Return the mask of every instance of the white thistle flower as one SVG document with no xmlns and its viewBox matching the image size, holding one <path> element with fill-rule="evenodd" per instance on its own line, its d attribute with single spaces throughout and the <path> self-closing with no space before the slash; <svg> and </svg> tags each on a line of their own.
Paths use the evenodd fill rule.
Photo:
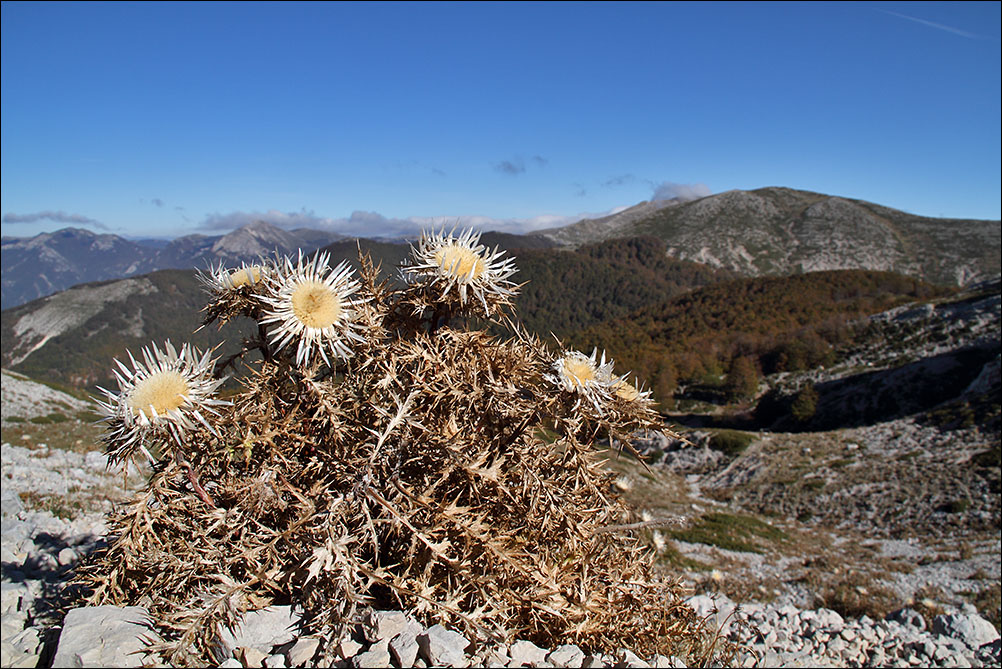
<svg viewBox="0 0 1002 669">
<path fill-rule="evenodd" d="M 211 350 L 201 355 L 186 343 L 178 353 L 168 340 L 162 352 L 155 346 L 143 348 L 142 360 L 138 361 L 127 351 L 132 368 L 115 359 L 118 369 L 113 370 L 119 386 L 118 394 L 100 387 L 107 399 L 97 401 L 107 414 L 106 420 L 113 426 L 107 440 L 114 460 L 122 460 L 141 445 L 145 438 L 158 435 L 170 437 L 180 445 L 182 432 L 193 429 L 198 422 L 213 431 L 204 414 L 219 414 L 214 407 L 230 404 L 212 396 L 225 379 L 214 379 L 212 374 L 215 361 L 210 358 Z"/>
<path fill-rule="evenodd" d="M 248 286 L 252 286 L 262 283 L 269 273 L 267 265 L 263 263 L 252 264 L 242 263 L 240 267 L 235 269 L 226 268 L 221 263 L 218 267 L 210 268 L 208 274 L 199 273 L 199 277 L 206 286 L 214 293 L 221 294 Z"/>
<path fill-rule="evenodd" d="M 629 382 L 625 376 L 616 378 L 612 384 L 612 392 L 614 396 L 626 402 L 646 402 L 650 400 L 651 394 L 651 390 L 646 390 L 641 387 Z"/>
<path fill-rule="evenodd" d="M 304 259 L 301 250 L 296 265 L 287 257 L 269 279 L 269 293 L 262 297 L 267 307 L 261 324 L 276 324 L 270 335 L 271 344 L 279 351 L 291 341 L 298 340 L 296 363 L 300 367 L 308 366 L 314 347 L 327 364 L 331 363 L 330 358 L 343 359 L 352 356 L 351 343 L 364 343 L 365 339 L 361 334 L 357 308 L 365 302 L 364 298 L 351 298 L 360 288 L 359 282 L 351 278 L 352 271 L 345 260 L 332 270 L 328 267 L 329 256 L 326 252 L 311 259 Z"/>
<path fill-rule="evenodd" d="M 508 280 L 517 270 L 512 258 L 501 258 L 506 252 L 495 247 L 492 252 L 479 243 L 480 234 L 471 228 L 454 237 L 452 232 L 422 232 L 416 248 L 411 248 L 411 264 L 403 269 L 403 278 L 411 284 L 424 280 L 441 291 L 440 300 L 444 300 L 453 289 L 458 293 L 460 304 L 465 305 L 471 295 L 481 303 L 485 312 L 489 314 L 488 297 L 509 298 L 515 294 L 516 286 Z"/>
<path fill-rule="evenodd" d="M 606 361 L 605 352 L 599 357 L 596 348 L 590 357 L 578 351 L 569 351 L 553 363 L 552 367 L 555 373 L 545 377 L 565 391 L 577 394 L 588 400 L 600 412 L 603 400 L 609 400 L 614 392 L 615 384 L 622 380 L 612 375 L 613 361 Z"/>
</svg>

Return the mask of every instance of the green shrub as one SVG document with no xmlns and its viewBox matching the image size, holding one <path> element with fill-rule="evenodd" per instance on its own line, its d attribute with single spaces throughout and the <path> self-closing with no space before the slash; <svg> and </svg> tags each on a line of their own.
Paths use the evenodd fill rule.
<svg viewBox="0 0 1002 669">
<path fill-rule="evenodd" d="M 716 546 L 723 549 L 744 552 L 764 553 L 766 548 L 786 540 L 786 533 L 754 517 L 721 513 L 709 513 L 687 528 L 670 532 L 672 539 L 694 543 L 699 543 Z"/>
<path fill-rule="evenodd" d="M 61 423 L 70 419 L 67 416 L 61 413 L 51 413 L 44 416 L 37 416 L 30 419 L 30 422 L 41 425 L 56 423 Z"/>
<path fill-rule="evenodd" d="M 805 423 L 809 421 L 814 417 L 817 408 L 818 394 L 813 385 L 809 383 L 799 390 L 794 398 L 790 408 L 791 415 L 796 422 L 800 423 Z"/>
<path fill-rule="evenodd" d="M 755 435 L 745 432 L 733 430 L 721 430 L 713 435 L 710 439 L 710 448 L 724 453 L 729 456 L 734 457 L 745 451 L 749 445 L 755 441 Z"/>
<path fill-rule="evenodd" d="M 949 501 L 940 508 L 947 513 L 962 513 L 968 510 L 971 505 L 971 501 L 966 498 L 960 498 Z"/>
</svg>

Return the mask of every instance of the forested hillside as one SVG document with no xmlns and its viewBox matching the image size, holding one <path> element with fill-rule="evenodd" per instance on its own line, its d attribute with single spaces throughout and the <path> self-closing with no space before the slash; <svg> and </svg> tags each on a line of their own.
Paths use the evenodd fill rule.
<svg viewBox="0 0 1002 669">
<path fill-rule="evenodd" d="M 518 311 L 528 329 L 543 336 L 551 332 L 559 336 L 565 336 L 602 321 L 617 318 L 645 306 L 663 301 L 690 290 L 732 278 L 736 275 L 729 271 L 716 269 L 693 262 L 675 260 L 667 257 L 665 242 L 651 237 L 612 240 L 583 246 L 574 251 L 513 250 L 520 271 L 515 278 L 526 283 L 517 301 Z"/>
<path fill-rule="evenodd" d="M 568 338 L 571 344 L 583 350 L 604 349 L 617 361 L 617 370 L 633 370 L 663 400 L 669 399 L 679 383 L 719 385 L 722 379 L 728 393 L 736 397 L 752 389 L 760 374 L 804 369 L 831 361 L 834 346 L 848 341 L 853 335 L 849 321 L 910 301 L 949 294 L 952 289 L 931 286 L 917 279 L 886 272 L 847 270 L 804 274 L 789 277 L 742 279 L 719 283 L 587 328 Z"/>
</svg>

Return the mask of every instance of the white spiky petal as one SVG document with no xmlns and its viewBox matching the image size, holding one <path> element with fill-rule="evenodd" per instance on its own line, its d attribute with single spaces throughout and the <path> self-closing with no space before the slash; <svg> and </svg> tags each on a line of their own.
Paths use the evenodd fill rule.
<svg viewBox="0 0 1002 669">
<path fill-rule="evenodd" d="M 367 300 L 351 297 L 360 289 L 360 284 L 352 278 L 352 270 L 345 261 L 332 270 L 328 266 L 328 253 L 321 254 L 312 259 L 305 259 L 300 251 L 297 264 L 286 258 L 269 279 L 269 293 L 263 298 L 267 306 L 262 324 L 273 325 L 269 336 L 270 342 L 279 351 L 292 341 L 299 341 L 295 359 L 298 366 L 307 366 L 315 348 L 325 362 L 331 365 L 331 359 L 345 359 L 352 355 L 351 345 L 364 343 L 357 308 Z"/>
<path fill-rule="evenodd" d="M 608 401 L 615 392 L 615 385 L 623 380 L 612 374 L 613 363 L 610 359 L 607 363 L 604 350 L 600 358 L 596 348 L 590 357 L 579 351 L 569 351 L 555 361 L 552 366 L 555 373 L 545 377 L 565 391 L 577 394 L 586 399 L 601 412 L 602 401 Z"/>
<path fill-rule="evenodd" d="M 496 247 L 491 251 L 479 243 L 480 233 L 468 228 L 457 237 L 451 232 L 422 232 L 416 248 L 412 247 L 410 263 L 403 271 L 403 278 L 411 284 L 424 280 L 441 290 L 440 300 L 444 300 L 453 289 L 458 293 L 460 304 L 466 304 L 471 294 L 482 304 L 484 311 L 489 313 L 488 298 L 492 296 L 507 298 L 515 294 L 516 286 L 508 280 L 516 271 L 513 258 L 501 258 L 506 253 Z"/>
<path fill-rule="evenodd" d="M 119 393 L 100 388 L 107 398 L 98 402 L 106 413 L 111 429 L 108 439 L 113 460 L 117 453 L 127 453 L 139 447 L 148 438 L 168 436 L 180 445 L 183 432 L 193 429 L 199 423 L 213 431 L 204 414 L 219 414 L 214 407 L 230 403 L 212 397 L 225 379 L 215 379 L 212 374 L 215 361 L 210 357 L 211 351 L 200 354 L 186 343 L 179 353 L 168 340 L 162 351 L 154 345 L 143 349 L 142 358 L 139 362 L 127 351 L 132 369 L 116 359 L 117 369 L 113 370 L 119 386 Z"/>
<path fill-rule="evenodd" d="M 635 383 L 630 382 L 625 375 L 617 378 L 612 385 L 612 392 L 614 396 L 625 402 L 629 403 L 650 404 L 652 401 L 651 397 L 652 393 L 650 389 L 645 389 L 639 382 Z"/>
<path fill-rule="evenodd" d="M 228 268 L 221 264 L 215 267 L 210 267 L 207 273 L 199 273 L 199 278 L 209 291 L 215 294 L 223 294 L 249 286 L 254 286 L 263 282 L 271 272 L 268 263 L 262 261 L 254 264 L 242 263 L 240 267 L 234 269 Z"/>
</svg>

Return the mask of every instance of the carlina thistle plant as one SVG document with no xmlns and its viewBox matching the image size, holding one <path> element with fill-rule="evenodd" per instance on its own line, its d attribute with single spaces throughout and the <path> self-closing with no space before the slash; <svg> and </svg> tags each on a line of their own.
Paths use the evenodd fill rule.
<svg viewBox="0 0 1002 669">
<path fill-rule="evenodd" d="M 514 313 L 513 260 L 479 245 L 479 237 L 468 230 L 457 237 L 441 232 L 423 235 L 401 270 L 407 279 L 400 286 L 378 281 L 378 269 L 360 252 L 358 275 L 344 265 L 330 270 L 326 254 L 211 271 L 203 280 L 210 292 L 205 323 L 243 317 L 257 320 L 260 335 L 237 353 L 261 352 L 228 404 L 214 397 L 221 381 L 210 375 L 226 366 L 188 349 L 147 349 L 143 364 L 120 365 L 120 393 L 107 393 L 108 451 L 118 463 L 145 452 L 156 461 L 145 489 L 109 516 L 110 541 L 79 566 L 76 578 L 89 604 L 146 605 L 163 641 L 152 647 L 171 665 L 202 665 L 221 661 L 220 633 L 237 625 L 244 613 L 273 604 L 291 604 L 301 615 L 305 631 L 323 640 L 318 662 L 334 662 L 334 649 L 366 607 L 403 609 L 427 625 L 442 623 L 484 643 L 509 643 L 521 637 L 546 648 L 572 642 L 591 652 L 612 652 L 625 646 L 640 654 L 679 655 L 696 664 L 720 657 L 720 648 L 682 598 L 681 582 L 656 575 L 651 554 L 631 532 L 637 527 L 593 445 L 598 438 L 625 439 L 637 430 L 666 430 L 646 393 L 616 374 L 604 355 L 550 350 L 522 327 Z M 509 328 L 505 338 L 468 325 L 493 323 Z"/>
</svg>

